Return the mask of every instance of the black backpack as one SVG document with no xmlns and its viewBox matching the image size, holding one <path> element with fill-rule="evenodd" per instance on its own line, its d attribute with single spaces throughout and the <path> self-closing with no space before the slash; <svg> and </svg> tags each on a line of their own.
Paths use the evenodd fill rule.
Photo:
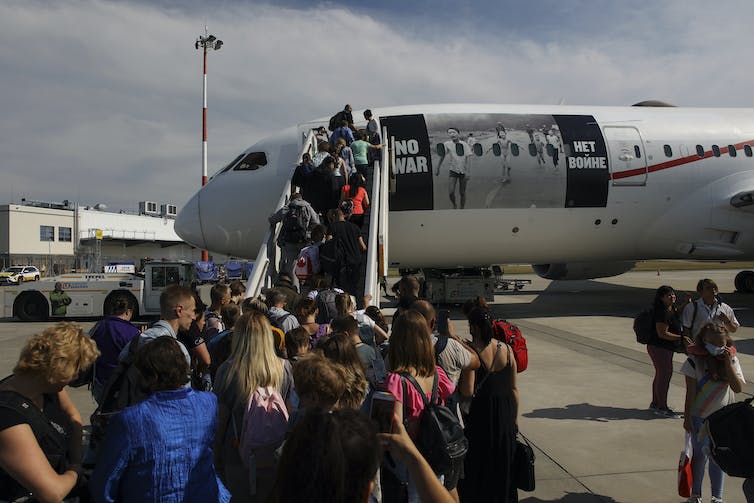
<svg viewBox="0 0 754 503">
<path fill-rule="evenodd" d="M 92 427 L 90 441 L 90 450 L 96 452 L 100 444 L 104 439 L 107 427 L 112 417 L 126 407 L 141 402 L 149 396 L 148 392 L 141 387 L 139 377 L 139 372 L 133 364 L 139 345 L 140 336 L 135 336 L 128 345 L 128 356 L 124 361 L 120 361 L 108 378 L 103 387 L 98 406 L 91 416 L 90 421 Z"/>
<path fill-rule="evenodd" d="M 642 311 L 634 318 L 633 329 L 635 333 L 637 342 L 643 344 L 647 344 L 656 332 L 654 320 L 654 308 L 652 307 Z"/>
<path fill-rule="evenodd" d="M 446 480 L 457 481 L 463 466 L 464 458 L 468 450 L 468 443 L 458 418 L 454 412 L 439 403 L 438 394 L 438 373 L 436 372 L 434 378 L 431 399 L 427 400 L 426 395 L 416 380 L 409 373 L 401 373 L 404 397 L 405 402 L 407 394 L 406 381 L 410 382 L 422 398 L 424 406 L 419 419 L 419 435 L 416 443 L 419 450 L 436 474 L 445 476 Z"/>
<path fill-rule="evenodd" d="M 308 230 L 310 217 L 308 209 L 305 205 L 297 204 L 289 204 L 286 212 L 282 220 L 282 224 L 278 244 L 282 245 L 286 243 L 306 243 L 308 238 Z"/>
<path fill-rule="evenodd" d="M 319 257 L 321 270 L 327 274 L 332 278 L 337 278 L 344 261 L 344 255 L 345 255 L 342 244 L 337 237 L 333 237 L 333 238 L 322 243 L 319 248 Z"/>
<path fill-rule="evenodd" d="M 318 310 L 315 321 L 319 324 L 326 324 L 338 316 L 335 300 L 338 293 L 333 289 L 325 289 L 318 292 L 316 303 L 315 303 Z"/>
<path fill-rule="evenodd" d="M 331 117 L 329 121 L 328 128 L 331 132 L 341 126 L 341 121 L 345 119 L 345 111 L 340 111 Z"/>
<path fill-rule="evenodd" d="M 754 477 L 754 451 L 751 447 L 754 443 L 754 407 L 751 406 L 752 398 L 741 402 L 737 402 L 726 406 L 713 413 L 704 420 L 708 429 L 711 443 L 711 455 L 720 468 L 730 476 L 747 478 Z"/>
</svg>

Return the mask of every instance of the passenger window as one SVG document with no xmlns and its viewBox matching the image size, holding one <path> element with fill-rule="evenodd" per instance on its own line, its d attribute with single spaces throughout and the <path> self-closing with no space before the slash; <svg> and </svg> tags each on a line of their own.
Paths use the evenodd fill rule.
<svg viewBox="0 0 754 503">
<path fill-rule="evenodd" d="M 529 146 L 529 152 L 532 157 L 536 157 L 537 153 L 537 148 L 535 144 L 534 143 L 530 143 Z"/>
<path fill-rule="evenodd" d="M 702 158 L 705 156 L 705 152 L 703 147 L 700 145 L 696 145 L 696 150 L 698 157 Z"/>
<path fill-rule="evenodd" d="M 744 145 L 744 151 L 746 156 L 748 157 L 752 157 L 752 150 L 751 146 L 747 145 Z"/>
<path fill-rule="evenodd" d="M 634 146 L 635 157 L 636 159 L 640 159 L 641 157 L 641 150 L 639 146 L 637 145 Z"/>
<path fill-rule="evenodd" d="M 218 174 L 224 173 L 232 168 L 238 161 L 242 159 L 245 155 L 244 153 L 243 153 L 238 156 L 219 172 Z"/>
<path fill-rule="evenodd" d="M 456 143 L 455 146 L 456 155 L 460 157 L 463 157 L 465 154 L 464 148 L 463 144 L 459 142 L 460 143 Z"/>
<path fill-rule="evenodd" d="M 516 144 L 518 143 L 511 143 L 511 152 L 513 156 L 519 156 L 519 146 Z"/>
<path fill-rule="evenodd" d="M 552 144 L 548 143 L 546 146 L 547 154 L 548 156 L 553 157 L 554 155 L 555 150 Z"/>
<path fill-rule="evenodd" d="M 714 156 L 716 157 L 720 157 L 720 149 L 718 145 L 712 145 L 712 151 Z"/>
<path fill-rule="evenodd" d="M 664 145 L 664 152 L 667 158 L 668 157 L 672 157 L 672 149 L 668 144 Z"/>
<path fill-rule="evenodd" d="M 252 152 L 245 156 L 233 169 L 235 171 L 240 171 L 247 170 L 251 171 L 259 169 L 259 168 L 267 165 L 268 161 L 265 152 Z"/>
<path fill-rule="evenodd" d="M 736 149 L 734 145 L 728 145 L 728 152 L 730 157 L 736 157 L 737 154 Z"/>
<path fill-rule="evenodd" d="M 481 144 L 479 143 L 475 143 L 473 146 L 473 150 L 476 156 L 482 156 L 483 154 L 483 148 Z"/>
<path fill-rule="evenodd" d="M 436 145 L 436 151 L 439 157 L 444 157 L 446 153 L 445 151 L 445 147 L 443 143 L 440 143 Z"/>
<path fill-rule="evenodd" d="M 498 156 L 497 157 L 501 156 L 501 147 L 499 143 L 495 143 L 492 145 L 492 149 L 494 156 Z"/>
</svg>

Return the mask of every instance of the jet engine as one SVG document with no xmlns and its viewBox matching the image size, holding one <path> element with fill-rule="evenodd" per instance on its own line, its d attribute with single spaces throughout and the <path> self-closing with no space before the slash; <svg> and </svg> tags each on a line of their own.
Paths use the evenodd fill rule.
<svg viewBox="0 0 754 503">
<path fill-rule="evenodd" d="M 581 280 L 615 276 L 628 271 L 635 265 L 635 262 L 577 262 L 575 263 L 535 264 L 532 267 L 535 273 L 543 278 L 553 280 Z"/>
</svg>

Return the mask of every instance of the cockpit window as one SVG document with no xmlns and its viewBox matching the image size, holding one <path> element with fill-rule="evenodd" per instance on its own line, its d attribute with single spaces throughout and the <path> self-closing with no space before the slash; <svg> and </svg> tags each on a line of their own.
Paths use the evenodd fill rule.
<svg viewBox="0 0 754 503">
<path fill-rule="evenodd" d="M 232 168 L 239 161 L 246 155 L 243 153 L 238 156 L 221 170 L 217 173 L 219 174 L 224 173 Z"/>
<path fill-rule="evenodd" d="M 245 156 L 233 169 L 234 171 L 247 170 L 251 171 L 267 165 L 268 161 L 265 152 L 252 152 Z"/>
</svg>

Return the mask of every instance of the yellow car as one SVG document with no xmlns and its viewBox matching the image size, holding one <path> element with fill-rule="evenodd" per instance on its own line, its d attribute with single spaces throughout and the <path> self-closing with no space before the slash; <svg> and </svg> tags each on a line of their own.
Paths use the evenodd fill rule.
<svg viewBox="0 0 754 503">
<path fill-rule="evenodd" d="M 0 284 L 19 284 L 28 281 L 35 281 L 40 279 L 40 272 L 36 266 L 11 266 L 4 269 L 0 272 Z"/>
</svg>

